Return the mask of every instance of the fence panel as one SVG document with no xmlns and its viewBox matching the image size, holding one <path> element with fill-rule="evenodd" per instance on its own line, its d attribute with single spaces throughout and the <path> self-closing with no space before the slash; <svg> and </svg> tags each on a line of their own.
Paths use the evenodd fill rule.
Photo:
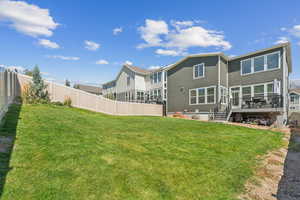
<svg viewBox="0 0 300 200">
<path fill-rule="evenodd" d="M 3 117 L 9 106 L 13 101 L 15 98 L 15 97 L 19 95 L 19 89 L 17 79 L 17 74 L 4 68 L 0 67 L 0 122 Z"/>
<path fill-rule="evenodd" d="M 48 91 L 50 95 L 51 101 L 56 101 L 63 102 L 67 97 L 71 98 L 72 102 L 72 106 L 89 110 L 108 114 L 115 115 L 139 115 L 158 116 L 162 116 L 162 105 L 150 104 L 139 103 L 123 102 L 111 100 L 103 97 L 104 96 L 99 96 L 85 92 L 84 91 L 65 86 L 64 85 L 48 81 L 45 82 L 48 86 Z M 21 86 L 23 86 L 31 81 L 31 77 L 26 76 L 18 73 L 18 79 Z"/>
</svg>

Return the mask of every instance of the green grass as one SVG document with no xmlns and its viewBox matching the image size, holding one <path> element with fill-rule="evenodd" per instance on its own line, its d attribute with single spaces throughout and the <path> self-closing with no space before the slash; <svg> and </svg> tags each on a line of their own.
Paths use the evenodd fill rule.
<svg viewBox="0 0 300 200">
<path fill-rule="evenodd" d="M 123 199 L 187 199 L 220 200 L 235 199 L 237 195 L 243 191 L 243 185 L 253 174 L 258 162 L 258 156 L 264 154 L 269 150 L 282 146 L 282 134 L 269 131 L 258 130 L 235 126 L 213 123 L 207 123 L 189 120 L 155 117 L 130 117 L 110 116 L 78 109 L 47 105 L 23 105 L 19 114 L 19 106 L 13 105 L 7 115 L 6 122 L 1 130 L 1 135 L 16 134 L 16 139 L 9 165 L 11 168 L 7 174 L 1 200 L 33 200 L 38 199 L 45 200 L 52 199 L 58 200 Z"/>
</svg>

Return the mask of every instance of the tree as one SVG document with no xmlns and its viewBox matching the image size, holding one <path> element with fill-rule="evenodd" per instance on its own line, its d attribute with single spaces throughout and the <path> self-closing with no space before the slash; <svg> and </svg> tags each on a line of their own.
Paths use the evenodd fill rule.
<svg viewBox="0 0 300 200">
<path fill-rule="evenodd" d="M 73 88 L 78 89 L 79 89 L 79 85 L 78 84 L 74 84 Z"/>
<path fill-rule="evenodd" d="M 24 73 L 25 75 L 30 76 L 32 77 L 33 75 L 33 71 L 26 69 L 25 68 Z"/>
<path fill-rule="evenodd" d="M 70 87 L 71 85 L 70 81 L 67 79 L 65 81 L 65 86 Z"/>
<path fill-rule="evenodd" d="M 50 100 L 48 91 L 46 90 L 47 86 L 44 82 L 41 76 L 38 66 L 35 66 L 33 70 L 32 71 L 32 83 L 30 83 L 31 102 L 28 103 L 48 103 Z"/>
</svg>

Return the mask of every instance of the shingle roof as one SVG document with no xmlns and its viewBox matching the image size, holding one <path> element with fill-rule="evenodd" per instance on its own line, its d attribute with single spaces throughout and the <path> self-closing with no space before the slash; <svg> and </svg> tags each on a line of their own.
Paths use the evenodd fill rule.
<svg viewBox="0 0 300 200">
<path fill-rule="evenodd" d="M 143 74 L 147 74 L 151 72 L 150 71 L 145 69 L 140 68 L 136 66 L 128 65 L 124 65 L 133 71 L 139 73 Z"/>
<path fill-rule="evenodd" d="M 300 88 L 293 88 L 295 89 L 291 89 L 290 88 L 289 93 L 294 93 L 292 92 L 299 94 L 300 94 Z"/>
<path fill-rule="evenodd" d="M 78 84 L 76 85 L 78 89 L 91 93 L 97 94 L 101 94 L 102 90 L 102 88 L 94 86 L 88 85 Z"/>
</svg>

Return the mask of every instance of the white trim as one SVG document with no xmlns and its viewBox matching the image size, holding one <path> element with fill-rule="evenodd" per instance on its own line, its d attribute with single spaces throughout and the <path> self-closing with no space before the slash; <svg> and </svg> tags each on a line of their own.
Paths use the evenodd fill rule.
<svg viewBox="0 0 300 200">
<path fill-rule="evenodd" d="M 205 76 L 205 63 L 198 63 L 200 64 L 193 65 L 193 79 L 198 79 L 206 77 Z M 201 76 L 195 77 L 195 67 L 198 67 L 199 65 L 203 65 L 203 75 Z"/>
<path fill-rule="evenodd" d="M 188 94 L 189 101 L 189 105 L 206 105 L 215 104 L 216 102 L 216 86 L 215 85 L 211 86 L 198 88 L 195 88 L 189 89 L 189 96 Z M 207 103 L 207 89 L 209 89 L 210 88 L 214 88 L 214 102 L 212 103 Z M 205 103 L 198 103 L 198 97 L 199 99 L 198 90 L 200 89 L 204 89 L 205 95 Z M 196 104 L 191 104 L 191 95 L 190 95 L 192 90 L 196 90 Z"/>
<path fill-rule="evenodd" d="M 218 101 L 216 102 L 220 102 L 221 99 L 220 94 L 221 94 L 220 90 L 221 92 L 220 87 L 221 79 L 220 81 L 221 77 L 221 74 L 220 69 L 221 71 L 220 63 L 221 65 L 220 61 L 221 62 L 220 56 L 218 56 Z"/>
<path fill-rule="evenodd" d="M 268 53 L 263 55 L 251 57 L 251 58 L 244 59 L 240 61 L 240 75 L 242 76 L 246 76 L 252 74 L 260 73 L 263 72 L 267 72 L 281 69 L 281 56 L 280 51 L 276 51 L 274 52 Z M 276 68 L 268 69 L 267 60 L 267 56 L 269 55 L 273 55 L 271 54 L 276 54 L 280 55 L 278 57 L 278 67 Z M 261 57 L 264 56 L 264 70 L 258 71 L 254 71 L 254 59 L 260 57 Z M 252 72 L 248 73 L 243 74 L 242 62 L 247 61 L 247 60 L 251 60 L 251 71 Z"/>
</svg>

